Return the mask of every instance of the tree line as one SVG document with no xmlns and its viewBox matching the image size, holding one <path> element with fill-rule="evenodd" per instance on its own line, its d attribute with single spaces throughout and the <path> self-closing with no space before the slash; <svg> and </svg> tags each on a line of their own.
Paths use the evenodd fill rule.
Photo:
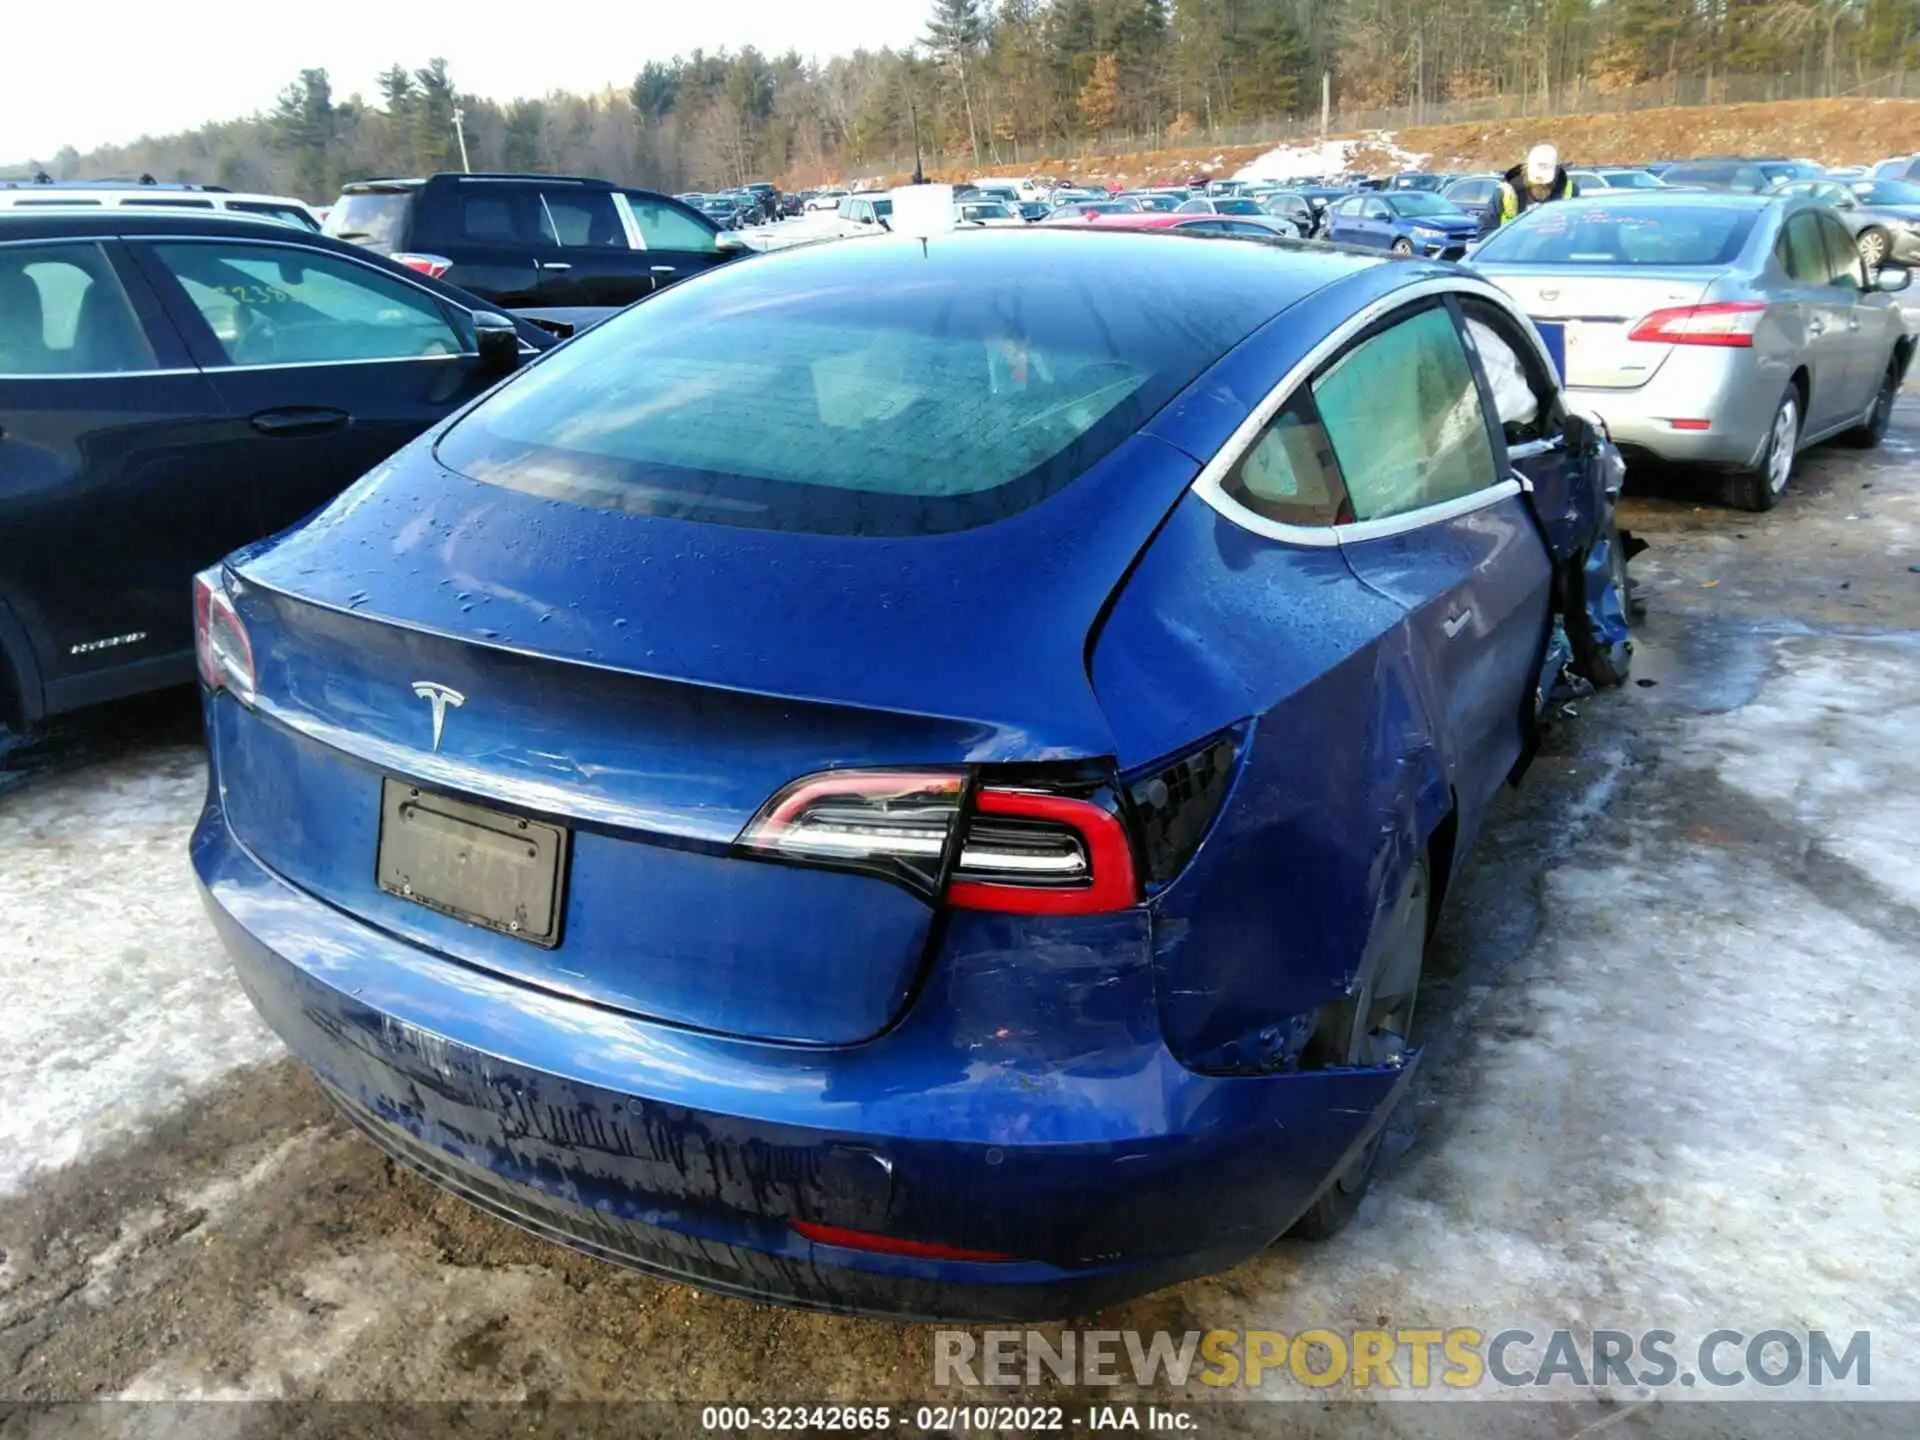
<svg viewBox="0 0 1920 1440">
<path fill-rule="evenodd" d="M 1920 0 L 935 0 L 920 44 L 813 60 L 743 49 L 646 62 L 627 88 L 500 101 L 460 93 L 443 59 L 412 70 L 396 63 L 379 77 L 377 95 L 337 98 L 326 70 L 301 70 L 270 113 L 80 154 L 69 147 L 45 162 L 57 179 L 142 174 L 329 200 L 346 180 L 460 168 L 462 131 L 471 168 L 593 173 L 672 190 L 729 186 L 760 178 L 846 179 L 880 170 L 921 144 L 932 168 L 1013 165 L 1107 136 L 1135 148 L 1211 141 L 1226 128 L 1311 114 L 1319 108 L 1323 76 L 1340 108 L 1429 107 L 1492 98 L 1585 95 L 1604 109 L 1606 94 L 1675 75 L 1764 76 L 1795 72 L 1817 93 L 1840 94 L 1889 73 L 1920 67 Z"/>
</svg>

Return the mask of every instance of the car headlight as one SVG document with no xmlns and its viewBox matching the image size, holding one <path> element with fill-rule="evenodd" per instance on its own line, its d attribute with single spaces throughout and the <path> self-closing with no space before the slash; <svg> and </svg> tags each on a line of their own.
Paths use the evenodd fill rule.
<svg viewBox="0 0 1920 1440">
<path fill-rule="evenodd" d="M 1423 225 L 1415 225 L 1414 230 L 1415 234 L 1428 239 L 1438 239 L 1445 238 L 1446 232 L 1438 227 Z"/>
</svg>

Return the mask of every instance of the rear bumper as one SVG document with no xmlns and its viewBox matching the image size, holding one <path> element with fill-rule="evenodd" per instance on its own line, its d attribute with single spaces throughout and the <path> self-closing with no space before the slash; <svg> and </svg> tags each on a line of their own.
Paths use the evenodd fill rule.
<svg viewBox="0 0 1920 1440">
<path fill-rule="evenodd" d="M 863 1046 L 818 1050 L 709 1037 L 547 994 L 442 958 L 354 919 L 286 884 L 238 844 L 217 802 L 209 804 L 193 840 L 193 861 L 209 911 L 251 1000 L 352 1121 L 389 1153 L 493 1214 L 560 1243 L 648 1272 L 725 1293 L 825 1310 L 929 1319 L 1028 1320 L 1077 1313 L 1239 1262 L 1281 1233 L 1384 1120 L 1413 1067 L 1251 1077 L 1200 1076 L 1179 1066 L 1158 1040 L 1147 961 L 1096 986 L 1075 968 L 1084 947 L 1034 945 L 1016 917 L 975 917 L 1001 933 L 952 934 L 920 1003 L 900 1026 Z M 1002 1262 L 892 1255 L 811 1242 L 789 1227 L 794 1219 L 1016 1257 Z M 1026 973 L 1009 989 L 1010 958 Z"/>
<path fill-rule="evenodd" d="M 1747 349 L 1676 346 L 1649 382 L 1634 389 L 1566 388 L 1568 406 L 1602 417 L 1615 444 L 1674 463 L 1736 468 L 1756 463 L 1790 373 L 1786 366 Z M 1673 420 L 1704 419 L 1710 423 L 1706 430 L 1675 429 Z"/>
</svg>

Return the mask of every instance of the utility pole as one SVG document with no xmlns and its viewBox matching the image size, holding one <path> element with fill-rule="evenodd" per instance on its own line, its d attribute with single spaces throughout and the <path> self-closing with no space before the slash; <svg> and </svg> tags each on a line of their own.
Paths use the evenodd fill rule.
<svg viewBox="0 0 1920 1440">
<path fill-rule="evenodd" d="M 915 164 L 912 180 L 913 185 L 921 185 L 925 184 L 922 162 L 920 140 L 917 124 L 917 113 L 910 90 L 907 97 L 913 140 Z"/>
<path fill-rule="evenodd" d="M 1330 126 L 1330 71 L 1323 70 L 1321 92 L 1320 126 L 1319 137 L 1323 147 L 1327 139 Z"/>
<path fill-rule="evenodd" d="M 459 146 L 463 172 L 471 173 L 467 144 L 464 135 L 464 109 L 456 106 L 451 114 Z"/>
</svg>

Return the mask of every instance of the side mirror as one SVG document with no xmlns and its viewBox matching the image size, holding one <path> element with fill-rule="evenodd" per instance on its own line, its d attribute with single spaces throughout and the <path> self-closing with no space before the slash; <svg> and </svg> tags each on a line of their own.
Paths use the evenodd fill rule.
<svg viewBox="0 0 1920 1440">
<path fill-rule="evenodd" d="M 1911 281 L 1911 272 L 1908 267 L 1896 264 L 1885 263 L 1875 272 L 1873 289 L 1885 293 L 1896 293 L 1907 289 Z"/>
<path fill-rule="evenodd" d="M 517 328 L 508 317 L 491 311 L 474 311 L 472 317 L 477 351 L 481 370 L 486 374 L 504 375 L 519 367 L 520 361 L 520 342 Z"/>
<path fill-rule="evenodd" d="M 716 249 L 722 253 L 738 253 L 749 249 L 745 238 L 733 232 L 722 231 L 715 235 Z"/>
</svg>

